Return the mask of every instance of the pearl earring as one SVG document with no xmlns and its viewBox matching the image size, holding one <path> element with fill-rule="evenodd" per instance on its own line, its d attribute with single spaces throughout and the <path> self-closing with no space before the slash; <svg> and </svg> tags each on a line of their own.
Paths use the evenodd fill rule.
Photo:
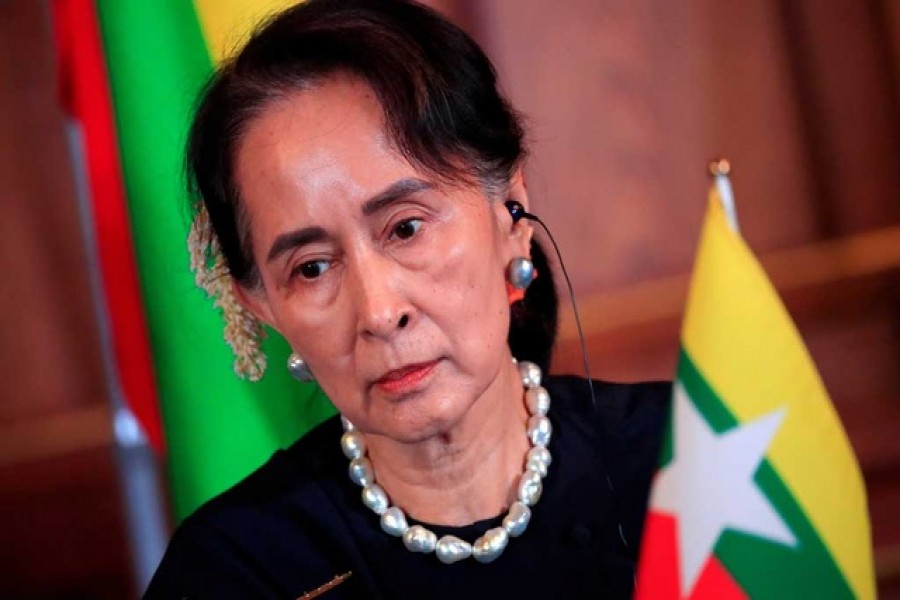
<svg viewBox="0 0 900 600">
<path fill-rule="evenodd" d="M 507 269 L 507 279 L 513 288 L 520 290 L 524 290 L 531 284 L 535 277 L 535 270 L 532 261 L 524 257 L 517 257 L 509 262 Z"/>
<path fill-rule="evenodd" d="M 292 352 L 289 357 L 287 363 L 287 368 L 292 377 L 302 382 L 313 382 L 315 379 L 306 362 L 296 353 Z"/>
</svg>

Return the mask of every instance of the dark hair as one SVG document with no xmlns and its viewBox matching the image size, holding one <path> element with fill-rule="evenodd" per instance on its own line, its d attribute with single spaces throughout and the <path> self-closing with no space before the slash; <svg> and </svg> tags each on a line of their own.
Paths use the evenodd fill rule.
<svg viewBox="0 0 900 600">
<path fill-rule="evenodd" d="M 498 90 L 495 70 L 480 48 L 468 35 L 427 7 L 401 0 L 308 0 L 276 16 L 259 28 L 239 54 L 219 68 L 204 90 L 189 135 L 186 160 L 190 192 L 205 205 L 232 277 L 247 288 L 260 284 L 251 251 L 250 231 L 234 177 L 235 150 L 252 121 L 274 102 L 300 90 L 308 89 L 341 72 L 363 80 L 374 92 L 383 110 L 387 134 L 396 150 L 413 165 L 446 182 L 477 182 L 493 195 L 504 192 L 513 173 L 525 158 L 522 121 Z M 552 309 L 541 318 L 552 317 L 552 323 L 538 329 L 552 331 L 548 343 L 542 343 L 545 367 L 556 331 L 556 299 L 549 268 L 539 265 L 541 284 L 532 288 L 550 288 Z M 546 263 L 543 253 L 533 244 L 533 258 Z M 513 324 L 524 319 L 525 309 L 514 311 Z M 522 305 L 534 305 L 531 289 Z M 532 351 L 519 358 L 537 359 Z"/>
</svg>

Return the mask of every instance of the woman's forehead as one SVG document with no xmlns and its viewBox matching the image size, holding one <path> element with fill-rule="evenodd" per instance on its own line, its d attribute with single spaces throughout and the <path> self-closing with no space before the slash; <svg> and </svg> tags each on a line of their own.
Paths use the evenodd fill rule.
<svg viewBox="0 0 900 600">
<path fill-rule="evenodd" d="M 277 100 L 270 102 L 248 125 L 237 148 L 237 165 L 239 170 L 255 166 L 282 166 L 282 161 L 315 156 L 324 152 L 349 154 L 387 150 L 388 146 L 385 131 L 383 113 L 371 89 L 354 79 L 341 77 L 329 80 L 309 89 L 294 91 Z"/>
<path fill-rule="evenodd" d="M 401 178 L 422 175 L 394 150 L 385 132 L 383 112 L 374 94 L 368 86 L 350 77 L 335 77 L 311 89 L 296 92 L 271 104 L 250 124 L 237 150 L 236 163 L 236 181 L 243 199 L 250 203 L 249 209 L 253 212 L 254 200 L 261 197 L 282 197 L 286 193 L 311 199 L 320 194 L 351 196 L 382 188 Z"/>
</svg>

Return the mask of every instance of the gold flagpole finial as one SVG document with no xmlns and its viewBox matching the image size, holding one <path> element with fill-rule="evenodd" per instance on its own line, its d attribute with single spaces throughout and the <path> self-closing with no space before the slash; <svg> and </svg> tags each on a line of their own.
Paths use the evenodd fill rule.
<svg viewBox="0 0 900 600">
<path fill-rule="evenodd" d="M 731 168 L 728 158 L 720 157 L 710 161 L 708 165 L 709 173 L 713 176 L 729 176 Z"/>
<path fill-rule="evenodd" d="M 733 194 L 729 178 L 731 168 L 730 161 L 726 158 L 720 157 L 713 160 L 708 163 L 708 170 L 713 179 L 713 186 L 717 193 L 716 195 L 724 211 L 731 229 L 738 234 L 739 229 Z"/>
</svg>

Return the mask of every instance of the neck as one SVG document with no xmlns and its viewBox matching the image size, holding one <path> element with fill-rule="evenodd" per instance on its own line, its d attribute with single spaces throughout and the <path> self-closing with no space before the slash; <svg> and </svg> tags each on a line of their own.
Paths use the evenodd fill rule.
<svg viewBox="0 0 900 600">
<path fill-rule="evenodd" d="M 523 399 L 524 393 L 516 366 L 511 363 L 503 368 L 494 382 L 477 400 L 452 430 L 416 444 L 403 444 L 382 436 L 367 436 L 370 458 L 374 466 L 379 484 L 387 491 L 393 505 L 397 505 L 413 518 L 423 522 L 453 526 L 459 526 L 495 516 L 506 510 L 514 499 L 529 443 L 525 434 L 525 425 L 528 416 Z"/>
</svg>

